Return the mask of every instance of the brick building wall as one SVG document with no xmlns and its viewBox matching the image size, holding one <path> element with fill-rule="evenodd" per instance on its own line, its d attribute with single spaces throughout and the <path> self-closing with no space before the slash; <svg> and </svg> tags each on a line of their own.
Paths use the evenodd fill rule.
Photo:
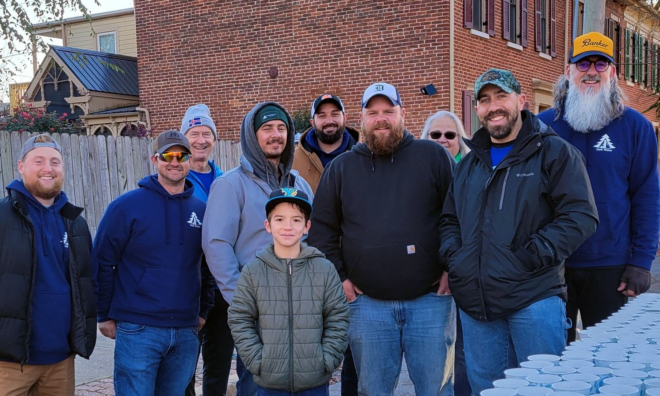
<svg viewBox="0 0 660 396">
<path fill-rule="evenodd" d="M 528 0 L 529 45 L 521 50 L 510 47 L 502 36 L 502 0 L 494 0 L 495 34 L 487 39 L 474 34 L 463 26 L 463 0 L 420 1 L 341 1 L 326 2 L 315 0 L 287 1 L 189 1 L 143 0 L 135 3 L 141 104 L 150 110 L 153 127 L 156 132 L 179 127 L 185 109 L 192 104 L 203 102 L 209 105 L 221 138 L 238 139 L 241 119 L 256 103 L 267 100 L 276 100 L 292 112 L 302 108 L 307 112 L 314 98 L 323 92 L 331 92 L 341 97 L 346 107 L 349 124 L 357 126 L 361 95 L 368 85 L 377 81 L 387 81 L 399 89 L 407 112 L 406 126 L 418 136 L 427 117 L 437 111 L 450 109 L 449 60 L 450 1 L 454 1 L 455 67 L 454 111 L 462 119 L 464 92 L 470 92 L 477 76 L 490 67 L 509 68 L 517 77 L 533 111 L 538 105 L 532 80 L 552 84 L 564 70 L 565 48 L 571 45 L 573 0 L 556 0 L 556 56 L 549 60 L 541 57 L 535 47 L 535 0 Z M 633 107 L 644 111 L 655 100 L 636 84 L 632 88 L 622 83 Z M 420 93 L 419 88 L 432 82 L 438 90 L 438 95 L 428 96 Z M 623 8 L 608 0 L 608 12 L 619 13 L 623 22 Z M 270 78 L 268 70 L 277 67 L 278 77 Z M 566 7 L 569 7 L 569 17 L 566 21 Z"/>
<path fill-rule="evenodd" d="M 314 1 L 189 1 L 145 0 L 135 4 L 139 56 L 140 96 L 144 106 L 150 110 L 153 126 L 156 132 L 179 127 L 181 118 L 187 106 L 200 102 L 208 103 L 221 137 L 238 139 L 241 119 L 256 103 L 267 100 L 278 101 L 291 111 L 303 108 L 308 111 L 314 98 L 323 92 L 332 92 L 341 97 L 345 105 L 350 124 L 357 125 L 361 96 L 366 86 L 378 81 L 385 81 L 395 85 L 400 90 L 407 113 L 407 126 L 418 134 L 426 117 L 449 102 L 448 83 L 449 1 Z M 419 88 L 433 82 L 440 92 L 433 96 L 421 95 Z M 269 78 L 269 67 L 278 67 L 278 78 Z"/>
</svg>

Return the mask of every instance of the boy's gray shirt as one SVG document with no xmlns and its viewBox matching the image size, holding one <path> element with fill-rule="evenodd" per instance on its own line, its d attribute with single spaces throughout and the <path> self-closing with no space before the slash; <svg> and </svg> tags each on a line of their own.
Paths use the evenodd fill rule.
<svg viewBox="0 0 660 396">
<path fill-rule="evenodd" d="M 211 187 L 202 229 L 202 245 L 209 267 L 226 302 L 230 304 L 242 267 L 255 258 L 257 253 L 272 242 L 272 236 L 266 231 L 264 223 L 266 219 L 265 206 L 272 190 L 282 187 L 294 187 L 308 194 L 311 201 L 314 197 L 310 186 L 295 170 L 291 170 L 295 146 L 293 129 L 289 128 L 286 145 L 280 161 L 279 170 L 283 176 L 278 178 L 278 172 L 273 164 L 268 161 L 259 146 L 254 128 L 254 115 L 265 105 L 274 105 L 286 112 L 278 103 L 266 102 L 256 106 L 246 115 L 241 125 L 241 146 L 243 153 L 240 159 L 240 165 L 216 179 Z M 289 119 L 289 125 L 293 126 L 293 119 L 286 113 Z"/>
</svg>

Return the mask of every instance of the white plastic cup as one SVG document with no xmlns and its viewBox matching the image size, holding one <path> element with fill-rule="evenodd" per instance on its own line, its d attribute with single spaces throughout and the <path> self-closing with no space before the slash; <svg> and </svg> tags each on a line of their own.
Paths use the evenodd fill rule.
<svg viewBox="0 0 660 396">
<path fill-rule="evenodd" d="M 648 373 L 650 378 L 660 378 L 660 369 L 656 370 L 650 371 Z"/>
<path fill-rule="evenodd" d="M 646 365 L 646 371 L 650 371 L 654 370 L 653 365 L 660 364 L 660 356 L 652 354 L 634 354 L 630 356 L 629 362 L 642 363 Z"/>
<path fill-rule="evenodd" d="M 631 386 L 625 385 L 605 385 L 599 388 L 599 392 L 602 394 L 610 394 L 620 396 L 640 396 L 640 391 L 636 388 Z"/>
<path fill-rule="evenodd" d="M 588 383 L 580 381 L 563 381 L 561 382 L 553 383 L 552 386 L 553 391 L 561 391 L 576 392 L 581 394 L 587 396 L 591 395 L 592 391 L 592 386 Z"/>
<path fill-rule="evenodd" d="M 526 377 L 533 375 L 539 374 L 539 371 L 534 369 L 522 368 L 514 368 L 510 369 L 504 370 L 505 378 L 510 379 L 526 379 Z"/>
<path fill-rule="evenodd" d="M 646 365 L 642 363 L 628 362 L 617 362 L 612 364 L 611 363 L 610 368 L 614 370 L 644 370 L 646 369 Z"/>
<path fill-rule="evenodd" d="M 560 360 L 560 357 L 556 355 L 546 354 L 538 354 L 536 355 L 532 355 L 528 357 L 529 362 L 530 361 L 549 361 L 553 363 L 554 365 L 558 365 Z"/>
<path fill-rule="evenodd" d="M 569 345 L 565 348 L 565 351 L 584 351 L 595 352 L 597 348 L 597 346 L 581 342 L 576 342 L 578 343 L 573 343 Z"/>
<path fill-rule="evenodd" d="M 610 367 L 611 363 L 622 362 L 627 362 L 629 357 L 625 356 L 616 354 L 603 354 L 599 352 L 595 356 L 595 365 L 599 367 Z"/>
<path fill-rule="evenodd" d="M 567 351 L 569 352 L 564 352 L 561 357 L 562 362 L 563 361 L 574 360 L 578 360 L 593 361 L 594 357 L 593 353 L 589 351 Z"/>
<path fill-rule="evenodd" d="M 611 369 L 603 367 L 586 367 L 578 370 L 579 373 L 584 374 L 590 374 L 598 376 L 599 380 L 598 387 L 602 385 L 602 381 L 606 378 L 611 377 L 612 373 Z"/>
<path fill-rule="evenodd" d="M 526 361 L 521 363 L 520 362 L 520 367 L 523 368 L 528 368 L 532 369 L 541 370 L 548 367 L 556 367 L 553 362 L 549 361 Z"/>
<path fill-rule="evenodd" d="M 567 360 L 565 361 L 560 361 L 559 365 L 564 367 L 568 367 L 576 369 L 576 370 L 585 367 L 591 367 L 595 366 L 593 361 L 579 360 Z"/>
<path fill-rule="evenodd" d="M 630 386 L 635 388 L 641 392 L 643 388 L 643 382 L 638 379 L 622 377 L 611 377 L 603 380 L 603 387 L 600 387 L 600 389 L 607 385 L 619 385 Z"/>
<path fill-rule="evenodd" d="M 518 396 L 547 396 L 552 393 L 552 389 L 550 388 L 538 387 L 526 386 L 528 387 L 517 388 L 516 392 Z"/>
<path fill-rule="evenodd" d="M 529 384 L 529 382 L 525 380 L 516 378 L 514 379 L 503 379 L 497 380 L 493 382 L 493 386 L 496 388 L 501 388 L 516 389 L 530 385 Z"/>
<path fill-rule="evenodd" d="M 545 374 L 560 375 L 572 374 L 577 372 L 577 369 L 571 367 L 559 366 L 551 366 L 553 367 L 548 367 L 541 370 L 541 373 Z"/>
<path fill-rule="evenodd" d="M 562 378 L 565 381 L 574 381 L 583 382 L 587 383 L 591 385 L 590 393 L 595 393 L 599 386 L 601 380 L 599 376 L 592 374 L 587 374 L 578 373 L 572 374 L 563 375 Z"/>
<path fill-rule="evenodd" d="M 660 388 L 660 378 L 650 378 L 643 381 L 645 389 L 654 388 Z"/>
<path fill-rule="evenodd" d="M 644 371 L 638 370 L 613 370 L 612 372 L 612 376 L 615 377 L 621 377 L 632 378 L 636 379 L 643 380 L 649 377 L 648 373 Z"/>
<path fill-rule="evenodd" d="M 514 389 L 502 388 L 490 388 L 492 389 L 487 389 L 480 392 L 480 396 L 516 396 L 516 390 Z"/>
<path fill-rule="evenodd" d="M 550 395 L 555 396 L 581 396 L 582 394 L 580 393 L 568 391 L 555 391 Z"/>
<path fill-rule="evenodd" d="M 645 394 L 645 396 L 660 396 L 660 388 L 649 388 L 651 389 L 646 389 Z"/>
<path fill-rule="evenodd" d="M 526 377 L 526 381 L 527 380 L 531 386 L 550 388 L 552 387 L 552 384 L 562 381 L 562 377 L 557 375 L 545 374 L 536 374 L 538 375 L 533 375 Z"/>
</svg>

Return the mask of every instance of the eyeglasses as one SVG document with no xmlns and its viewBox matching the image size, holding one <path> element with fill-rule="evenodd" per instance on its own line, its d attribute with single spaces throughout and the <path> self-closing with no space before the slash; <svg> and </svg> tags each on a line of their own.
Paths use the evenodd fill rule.
<svg viewBox="0 0 660 396">
<path fill-rule="evenodd" d="M 429 134 L 431 138 L 435 140 L 439 139 L 444 135 L 447 140 L 452 140 L 456 138 L 457 134 L 456 132 L 451 132 L 453 131 L 444 132 L 434 131 Z"/>
<path fill-rule="evenodd" d="M 169 153 L 165 153 L 157 154 L 157 156 L 160 160 L 168 163 L 172 162 L 172 160 L 176 158 L 178 163 L 180 163 L 188 161 L 190 155 L 189 153 L 179 152 L 167 152 Z"/>
<path fill-rule="evenodd" d="M 581 60 L 577 62 L 576 61 L 575 65 L 578 70 L 582 72 L 586 72 L 590 69 L 592 64 L 595 66 L 595 70 L 599 72 L 605 72 L 609 67 L 610 63 L 603 60 L 599 60 L 594 62 L 586 60 Z"/>
</svg>

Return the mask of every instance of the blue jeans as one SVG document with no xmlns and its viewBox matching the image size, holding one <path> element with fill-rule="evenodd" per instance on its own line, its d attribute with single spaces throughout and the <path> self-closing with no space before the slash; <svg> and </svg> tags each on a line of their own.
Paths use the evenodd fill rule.
<svg viewBox="0 0 660 396">
<path fill-rule="evenodd" d="M 258 392 L 258 396 L 329 396 L 329 385 L 325 384 L 316 388 L 295 392 L 268 389 L 263 387 L 257 386 Z"/>
<path fill-rule="evenodd" d="M 257 396 L 257 392 L 258 388 L 254 382 L 252 373 L 246 368 L 240 357 L 237 354 L 236 368 L 238 379 L 236 386 L 236 396 Z"/>
<path fill-rule="evenodd" d="M 528 356 L 536 354 L 551 354 L 560 355 L 565 348 L 568 325 L 565 313 L 565 303 L 558 295 L 537 302 L 514 313 L 504 318 L 491 321 L 477 321 L 460 310 L 464 338 L 466 363 L 469 381 L 474 395 L 478 395 L 484 389 L 492 388 L 493 381 L 504 378 L 503 372 L 512 366 L 509 359 L 511 342 L 517 358 L 517 364 L 527 360 Z"/>
<path fill-rule="evenodd" d="M 361 396 L 382 395 L 392 395 L 401 370 L 402 358 L 404 354 L 416 395 L 423 396 L 453 396 L 453 370 L 456 310 L 451 295 L 440 296 L 435 293 L 429 293 L 413 300 L 397 301 L 377 300 L 361 294 L 350 304 L 350 314 L 349 341 L 359 378 L 358 391 Z"/>
<path fill-rule="evenodd" d="M 124 322 L 118 322 L 117 327 L 114 357 L 114 387 L 117 395 L 164 396 L 182 396 L 195 370 L 198 345 L 198 333 L 197 326 L 191 327 L 172 328 L 148 326 Z"/>
</svg>

